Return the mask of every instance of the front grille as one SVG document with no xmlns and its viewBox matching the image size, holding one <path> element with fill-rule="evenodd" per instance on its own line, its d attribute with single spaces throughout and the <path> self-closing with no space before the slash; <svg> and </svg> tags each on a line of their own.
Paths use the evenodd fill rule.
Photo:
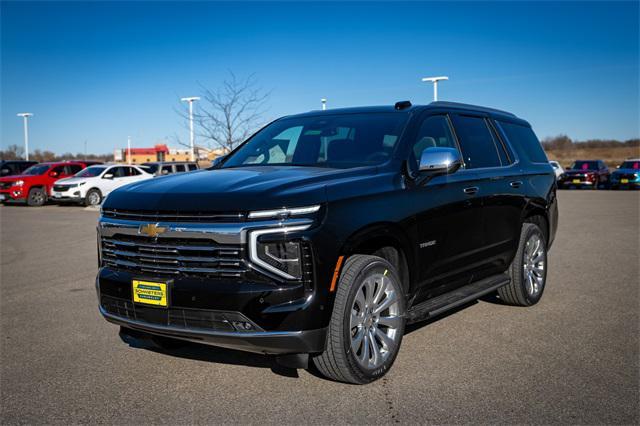
<svg viewBox="0 0 640 426">
<path fill-rule="evenodd" d="M 135 211 L 116 209 L 103 209 L 101 214 L 105 217 L 126 220 L 160 222 L 206 222 L 210 223 L 215 222 L 241 222 L 246 219 L 246 215 L 242 213 L 201 212 L 189 212 L 189 213 L 173 211 L 143 211 L 135 210 Z"/>
<path fill-rule="evenodd" d="M 188 329 L 196 329 L 231 332 L 238 331 L 262 331 L 262 329 L 239 312 L 219 311 L 211 310 L 180 308 L 162 308 L 148 307 L 136 304 L 129 300 L 107 296 L 101 296 L 101 307 L 108 313 L 121 318 L 143 322 L 150 324 Z"/>
<path fill-rule="evenodd" d="M 247 270 L 242 247 L 233 245 L 219 245 L 210 239 L 170 238 L 156 238 L 115 234 L 111 237 L 102 237 L 102 260 L 104 265 L 109 267 L 137 272 L 148 272 L 153 274 L 174 276 L 179 274 L 186 275 L 240 278 Z"/>
<path fill-rule="evenodd" d="M 61 185 L 54 185 L 53 187 L 53 191 L 60 192 L 64 192 L 68 191 L 70 187 L 69 186 Z"/>
</svg>

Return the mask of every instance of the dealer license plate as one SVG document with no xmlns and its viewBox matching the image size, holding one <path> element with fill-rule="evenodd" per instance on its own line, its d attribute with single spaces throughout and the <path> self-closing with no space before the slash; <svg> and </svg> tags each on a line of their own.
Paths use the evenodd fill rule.
<svg viewBox="0 0 640 426">
<path fill-rule="evenodd" d="M 575 184 L 579 184 L 582 182 L 578 179 L 573 179 L 572 183 L 573 182 Z"/>
<path fill-rule="evenodd" d="M 623 184 L 627 184 L 629 183 L 629 179 L 621 179 L 621 183 Z"/>
<path fill-rule="evenodd" d="M 168 306 L 167 287 L 167 283 L 156 282 L 137 280 L 133 280 L 132 282 L 133 298 L 133 302 L 138 303 L 159 306 L 166 307 Z"/>
</svg>

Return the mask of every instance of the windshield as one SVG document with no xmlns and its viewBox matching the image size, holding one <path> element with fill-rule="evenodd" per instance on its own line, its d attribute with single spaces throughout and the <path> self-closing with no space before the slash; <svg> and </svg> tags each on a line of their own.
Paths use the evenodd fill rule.
<svg viewBox="0 0 640 426">
<path fill-rule="evenodd" d="M 572 165 L 571 169 L 576 170 L 597 170 L 598 168 L 598 162 L 596 161 L 577 161 Z"/>
<path fill-rule="evenodd" d="M 74 176 L 77 177 L 96 177 L 100 175 L 106 168 L 106 167 L 95 166 L 91 166 L 79 172 Z"/>
<path fill-rule="evenodd" d="M 221 168 L 269 165 L 288 166 L 305 166 L 339 168 L 346 168 L 380 164 L 389 159 L 407 120 L 407 114 L 389 113 L 350 114 L 289 118 L 276 121 L 255 135 L 225 160 Z"/>
<path fill-rule="evenodd" d="M 23 172 L 21 173 L 24 175 L 41 175 L 45 173 L 50 167 L 50 165 L 46 164 L 39 164 L 30 167 Z"/>
<path fill-rule="evenodd" d="M 639 170 L 640 168 L 640 161 L 624 161 L 620 166 L 621 169 L 630 169 Z"/>
</svg>

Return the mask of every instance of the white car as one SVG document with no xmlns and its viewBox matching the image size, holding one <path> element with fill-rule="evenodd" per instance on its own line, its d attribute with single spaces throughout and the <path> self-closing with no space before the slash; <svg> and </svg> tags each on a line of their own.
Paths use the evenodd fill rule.
<svg viewBox="0 0 640 426">
<path fill-rule="evenodd" d="M 556 179 L 559 179 L 561 175 L 565 172 L 562 166 L 561 166 L 559 162 L 551 160 L 552 161 L 549 161 L 550 164 L 554 170 L 556 177 Z"/>
<path fill-rule="evenodd" d="M 93 165 L 79 172 L 72 177 L 58 180 L 54 185 L 52 189 L 52 198 L 54 201 L 83 203 L 88 206 L 95 205 L 99 205 L 108 194 L 115 189 L 128 184 L 152 178 L 154 176 L 138 166 L 126 165 Z"/>
</svg>

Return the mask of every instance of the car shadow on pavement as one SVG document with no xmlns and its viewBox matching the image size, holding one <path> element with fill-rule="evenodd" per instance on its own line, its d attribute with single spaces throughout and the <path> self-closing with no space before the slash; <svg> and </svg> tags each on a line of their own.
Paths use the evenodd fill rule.
<svg viewBox="0 0 640 426">
<path fill-rule="evenodd" d="M 120 338 L 131 347 L 136 349 L 147 350 L 161 354 L 192 360 L 223 364 L 238 365 L 257 368 L 269 368 L 274 373 L 283 377 L 298 378 L 297 370 L 279 365 L 274 356 L 252 353 L 192 342 L 182 341 L 173 341 L 174 345 L 166 345 L 160 346 L 149 337 L 125 335 L 121 333 Z"/>
</svg>

